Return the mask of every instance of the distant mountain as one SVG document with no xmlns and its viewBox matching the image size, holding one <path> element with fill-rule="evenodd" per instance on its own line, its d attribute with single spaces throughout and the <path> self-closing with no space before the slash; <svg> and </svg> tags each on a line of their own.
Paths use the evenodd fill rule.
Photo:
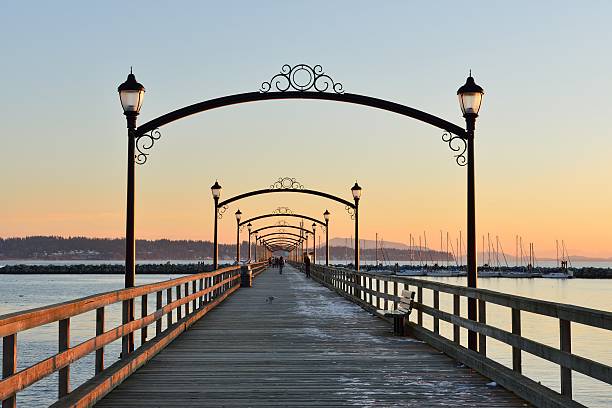
<svg viewBox="0 0 612 408">
<path fill-rule="evenodd" d="M 418 247 L 410 247 L 410 246 L 400 242 L 384 241 L 378 240 L 378 249 L 384 248 L 387 249 L 395 249 L 408 250 L 413 249 L 418 250 Z M 341 247 L 352 246 L 353 244 L 350 238 L 341 238 L 338 237 L 330 239 L 330 247 Z M 376 240 L 364 240 L 360 239 L 361 247 L 363 249 L 376 249 Z"/>
</svg>

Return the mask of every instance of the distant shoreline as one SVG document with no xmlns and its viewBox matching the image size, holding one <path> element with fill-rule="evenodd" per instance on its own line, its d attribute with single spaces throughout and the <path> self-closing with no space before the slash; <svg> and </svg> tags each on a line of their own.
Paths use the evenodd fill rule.
<svg viewBox="0 0 612 408">
<path fill-rule="evenodd" d="M 76 264 L 51 265 L 17 264 L 0 267 L 0 275 L 116 275 L 123 275 L 125 270 L 123 263 L 100 263 L 92 264 L 74 263 Z M 213 271 L 213 266 L 210 261 L 199 262 L 179 261 L 175 264 L 171 261 L 163 261 L 159 263 L 142 263 L 136 265 L 136 273 L 140 275 L 155 274 L 182 275 Z M 580 268 L 571 268 L 575 278 L 598 279 L 612 279 L 612 268 L 584 267 Z M 514 271 L 518 269 L 510 266 L 509 268 L 481 268 L 485 271 L 496 270 Z M 388 265 L 375 268 L 379 270 L 394 270 L 393 266 Z M 417 270 L 421 267 L 414 265 L 410 266 L 404 265 L 402 269 Z M 554 272 L 558 269 L 553 267 L 541 267 L 537 269 Z M 232 265 L 232 261 L 221 261 L 220 268 Z M 434 269 L 447 270 L 443 265 Z M 332 262 L 332 266 L 345 266 L 352 267 L 349 265 L 334 265 Z M 364 267 L 364 271 L 368 271 L 369 267 Z"/>
</svg>

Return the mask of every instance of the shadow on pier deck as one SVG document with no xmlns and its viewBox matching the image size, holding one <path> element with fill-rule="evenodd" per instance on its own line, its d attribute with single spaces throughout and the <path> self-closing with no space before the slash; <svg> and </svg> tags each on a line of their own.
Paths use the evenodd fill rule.
<svg viewBox="0 0 612 408">
<path fill-rule="evenodd" d="M 394 337 L 388 324 L 315 282 L 308 280 L 294 268 L 286 266 L 282 276 L 274 269 L 267 270 L 255 280 L 254 287 L 240 290 L 198 322 L 98 403 L 96 407 L 285 406 L 453 406 L 488 407 L 527 406 L 525 402 L 503 388 L 486 386 L 488 380 L 424 343 L 408 338 Z"/>
</svg>

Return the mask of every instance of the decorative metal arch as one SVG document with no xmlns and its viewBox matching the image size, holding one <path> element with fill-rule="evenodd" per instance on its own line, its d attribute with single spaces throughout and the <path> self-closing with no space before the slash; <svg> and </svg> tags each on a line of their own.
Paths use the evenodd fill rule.
<svg viewBox="0 0 612 408">
<path fill-rule="evenodd" d="M 312 233 L 312 230 L 307 229 L 302 227 L 290 225 L 269 225 L 267 226 L 261 227 L 255 230 L 251 231 L 251 234 L 255 234 L 263 230 L 274 228 L 290 228 L 299 230 L 303 231 L 307 233 Z"/>
<path fill-rule="evenodd" d="M 297 234 L 286 232 L 273 232 L 259 237 L 261 239 L 269 236 L 273 236 L 282 235 L 283 237 L 287 235 L 293 236 L 301 238 L 303 237 Z"/>
<path fill-rule="evenodd" d="M 297 246 L 271 246 L 267 248 L 272 252 L 283 251 L 289 252 L 293 251 L 296 247 Z"/>
<path fill-rule="evenodd" d="M 322 226 L 326 225 L 324 221 L 308 216 L 299 214 L 266 214 L 257 216 L 240 222 L 240 226 L 247 223 L 256 221 L 262 219 L 273 217 L 291 217 L 305 219 L 316 223 Z"/>
<path fill-rule="evenodd" d="M 456 162 L 460 165 L 464 166 L 467 162 L 465 155 L 467 147 L 467 132 L 461 127 L 431 114 L 400 104 L 386 100 L 372 97 L 344 92 L 342 84 L 333 81 L 331 77 L 323 72 L 322 66 L 318 65 L 311 67 L 305 64 L 299 64 L 292 66 L 285 64 L 279 73 L 275 75 L 268 81 L 263 82 L 259 92 L 251 92 L 236 94 L 208 100 L 181 108 L 160 116 L 138 127 L 135 131 L 136 143 L 144 148 L 137 148 L 136 160 L 140 165 L 147 161 L 148 151 L 160 136 L 159 128 L 165 125 L 194 114 L 218 108 L 244 103 L 260 101 L 292 99 L 326 100 L 361 105 L 392 112 L 427 123 L 444 131 L 443 139 L 456 154 Z"/>
<path fill-rule="evenodd" d="M 288 237 L 284 238 L 272 238 L 262 241 L 266 244 L 277 243 L 281 242 L 286 243 L 296 243 L 298 244 L 302 242 L 303 241 L 299 239 L 295 239 Z"/>
<path fill-rule="evenodd" d="M 221 208 L 228 206 L 230 203 L 250 197 L 265 194 L 285 192 L 308 194 L 318 196 L 338 202 L 344 205 L 347 209 L 349 208 L 354 210 L 356 206 L 354 203 L 328 193 L 310 189 L 305 189 L 303 185 L 299 184 L 295 179 L 287 177 L 282 177 L 268 188 L 264 189 L 256 190 L 240 194 L 226 199 L 218 203 L 218 207 Z M 284 180 L 289 180 L 291 184 L 283 184 Z M 288 215 L 290 214 L 284 213 L 280 215 Z M 282 209 L 287 207 L 278 207 Z"/>
</svg>

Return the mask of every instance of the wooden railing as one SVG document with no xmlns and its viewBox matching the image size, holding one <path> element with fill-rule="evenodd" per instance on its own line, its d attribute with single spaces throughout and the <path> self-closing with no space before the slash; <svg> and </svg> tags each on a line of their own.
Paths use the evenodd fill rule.
<svg viewBox="0 0 612 408">
<path fill-rule="evenodd" d="M 369 311 L 395 308 L 399 299 L 400 288 L 414 290 L 417 294 L 414 306 L 416 310 L 416 321 L 407 321 L 405 329 L 409 335 L 426 342 L 441 351 L 486 376 L 534 405 L 544 407 L 581 407 L 582 405 L 572 399 L 572 370 L 608 384 L 612 384 L 612 367 L 572 353 L 572 322 L 612 332 L 612 313 L 588 308 L 539 300 L 482 289 L 477 289 L 406 277 L 365 273 L 343 268 L 336 268 L 313 265 L 310 273 L 314 279 Z M 524 312 L 556 318 L 559 324 L 559 349 L 522 336 L 521 322 Z M 559 393 L 522 374 L 522 351 L 559 365 L 561 389 Z M 487 356 L 487 336 L 512 347 L 512 370 Z M 487 304 L 494 304 L 507 308 L 511 323 L 511 331 L 506 330 L 487 324 Z M 478 299 L 478 321 L 473 321 L 461 316 L 460 306 L 465 298 Z M 478 333 L 478 351 L 469 350 L 461 345 L 460 328 Z M 453 296 L 453 312 L 449 313 L 440 309 L 440 292 Z M 452 338 L 446 338 L 440 332 L 440 320 L 450 323 L 453 327 Z M 433 320 L 433 329 L 429 330 L 423 323 L 423 315 L 429 315 Z M 431 304 L 425 305 L 424 290 L 431 291 Z"/>
<path fill-rule="evenodd" d="M 53 406 L 61 407 L 76 406 L 91 406 L 161 350 L 175 338 L 241 286 L 241 266 L 232 266 L 210 272 L 200 273 L 160 282 L 98 294 L 45 307 L 0 316 L 0 335 L 3 339 L 2 376 L 0 383 L 0 398 L 3 408 L 12 408 L 16 406 L 16 394 L 55 372 L 59 372 L 58 400 Z M 17 357 L 18 333 L 58 321 L 58 353 L 33 365 L 17 371 Z M 105 307 L 119 303 L 133 302 L 140 297 L 141 313 L 139 318 L 110 329 L 105 329 Z M 82 343 L 70 346 L 70 323 L 72 318 L 95 310 L 95 335 Z M 95 351 L 95 376 L 70 393 L 70 364 Z M 140 329 L 140 346 L 135 350 L 123 348 L 121 360 L 105 368 L 105 346 L 119 339 L 126 339 Z M 249 268 L 255 275 L 265 268 L 266 262 L 249 264 Z M 156 307 L 152 312 L 148 311 L 149 295 L 155 296 Z M 162 324 L 164 317 L 166 321 L 165 331 Z"/>
</svg>

